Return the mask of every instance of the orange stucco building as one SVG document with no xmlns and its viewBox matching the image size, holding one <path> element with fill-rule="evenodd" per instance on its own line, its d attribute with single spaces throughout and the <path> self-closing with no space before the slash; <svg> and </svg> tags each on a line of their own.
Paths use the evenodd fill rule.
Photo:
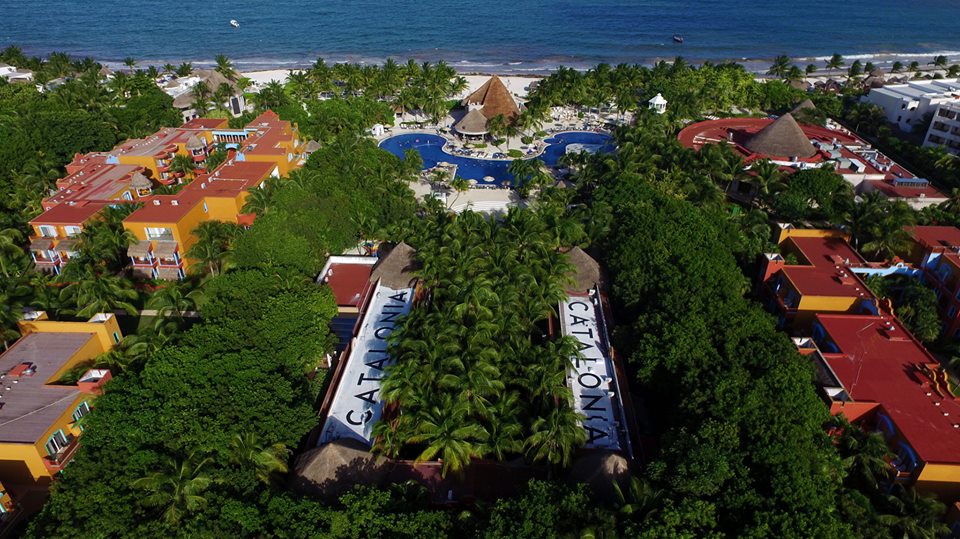
<svg viewBox="0 0 960 539">
<path fill-rule="evenodd" d="M 109 205 L 139 202 L 142 206 L 125 219 L 123 226 L 141 241 L 131 246 L 129 253 L 135 273 L 141 277 L 170 279 L 183 278 L 191 263 L 185 255 L 194 241 L 192 232 L 202 221 L 217 220 L 249 225 L 255 216 L 241 213 L 249 189 L 259 187 L 270 177 L 280 177 L 301 166 L 305 159 L 305 147 L 294 124 L 281 120 L 273 111 L 266 111 L 241 129 L 230 129 L 226 119 L 194 119 L 177 128 L 165 128 L 146 138 L 128 140 L 109 151 L 79 155 L 66 167 L 67 175 L 57 181 L 57 192 L 43 201 L 44 212 L 30 222 L 34 233 L 31 238 L 30 251 L 38 269 L 58 274 L 61 267 L 77 254 L 77 238 L 86 223 Z M 171 170 L 172 161 L 178 154 L 194 161 L 194 180 L 172 195 L 154 194 L 155 186 L 183 183 L 183 178 Z M 206 161 L 216 147 L 225 147 L 229 153 L 228 160 L 213 170 L 207 170 Z"/>
<path fill-rule="evenodd" d="M 22 500 L 45 496 L 48 486 L 69 463 L 79 445 L 87 415 L 92 409 L 95 396 L 102 392 L 103 385 L 112 378 L 109 370 L 89 368 L 77 379 L 65 379 L 65 375 L 90 363 L 95 357 L 112 349 L 123 337 L 113 314 L 98 314 L 83 322 L 49 321 L 44 312 L 33 312 L 19 322 L 21 338 L 0 356 L 0 482 L 3 486 L 0 502 L 6 512 L 17 510 Z"/>
</svg>

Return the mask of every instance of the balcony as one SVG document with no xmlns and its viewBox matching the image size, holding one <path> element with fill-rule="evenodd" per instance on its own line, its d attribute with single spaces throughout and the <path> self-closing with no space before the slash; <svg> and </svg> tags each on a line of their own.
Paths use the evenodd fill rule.
<svg viewBox="0 0 960 539">
<path fill-rule="evenodd" d="M 62 471 L 69 463 L 79 446 L 79 437 L 72 435 L 67 436 L 69 444 L 53 455 L 48 455 L 43 458 L 44 464 L 46 468 L 51 475 Z"/>
</svg>

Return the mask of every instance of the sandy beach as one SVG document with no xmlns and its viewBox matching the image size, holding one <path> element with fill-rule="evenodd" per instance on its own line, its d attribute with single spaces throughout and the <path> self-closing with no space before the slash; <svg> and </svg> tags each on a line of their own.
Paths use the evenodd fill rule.
<svg viewBox="0 0 960 539">
<path fill-rule="evenodd" d="M 271 81 L 286 82 L 290 70 L 284 69 L 265 70 L 244 72 L 240 74 L 252 81 L 254 89 L 259 89 Z M 515 75 L 501 75 L 500 77 L 510 92 L 519 97 L 526 97 L 529 83 L 543 79 L 539 76 Z M 468 89 L 456 97 L 461 99 L 478 88 L 489 79 L 490 75 L 482 74 L 468 74 L 464 76 L 468 83 Z"/>
</svg>

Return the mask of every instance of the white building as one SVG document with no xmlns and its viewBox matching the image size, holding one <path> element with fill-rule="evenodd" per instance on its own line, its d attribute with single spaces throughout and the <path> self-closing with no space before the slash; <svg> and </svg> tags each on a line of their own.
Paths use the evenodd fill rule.
<svg viewBox="0 0 960 539">
<path fill-rule="evenodd" d="M 923 145 L 929 147 L 941 147 L 948 152 L 954 155 L 960 156 L 960 102 L 954 103 L 943 103 L 937 108 L 925 138 Z"/>
<path fill-rule="evenodd" d="M 33 72 L 25 69 L 19 69 L 15 67 L 4 63 L 0 63 L 0 77 L 1 77 L 12 83 L 17 82 L 28 82 L 33 80 Z"/>
<path fill-rule="evenodd" d="M 655 96 L 648 101 L 648 108 L 652 110 L 658 114 L 664 114 L 666 110 L 667 101 L 659 92 Z"/>
<path fill-rule="evenodd" d="M 904 84 L 890 85 L 879 88 L 873 88 L 861 101 L 879 106 L 884 110 L 886 117 L 889 122 L 897 125 L 902 131 L 910 132 L 914 125 L 922 124 L 924 115 L 933 114 L 940 104 L 951 102 L 960 102 L 960 79 L 940 79 L 938 80 L 926 80 L 910 81 Z"/>
</svg>

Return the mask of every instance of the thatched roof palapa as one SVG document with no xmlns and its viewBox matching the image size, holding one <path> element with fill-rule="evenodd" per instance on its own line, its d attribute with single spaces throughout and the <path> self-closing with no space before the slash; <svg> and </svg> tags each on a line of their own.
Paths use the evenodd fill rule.
<svg viewBox="0 0 960 539">
<path fill-rule="evenodd" d="M 589 485 L 596 496 L 602 500 L 611 502 L 617 499 L 615 484 L 622 490 L 626 490 L 630 479 L 630 465 L 628 460 L 618 453 L 606 451 L 593 451 L 577 458 L 573 463 L 567 476 L 567 480 L 574 483 L 585 483 Z"/>
<path fill-rule="evenodd" d="M 469 135 L 482 135 L 488 133 L 487 124 L 487 117 L 478 109 L 471 110 L 453 126 L 456 131 L 462 134 Z"/>
<path fill-rule="evenodd" d="M 462 102 L 463 106 L 480 105 L 482 114 L 488 119 L 502 114 L 506 119 L 514 118 L 520 114 L 518 105 L 500 78 L 494 75 L 478 89 L 465 98 Z"/>
<path fill-rule="evenodd" d="M 795 115 L 799 113 L 804 110 L 815 110 L 816 108 L 815 104 L 809 99 L 805 99 L 790 111 L 789 115 Z"/>
<path fill-rule="evenodd" d="M 374 284 L 379 280 L 382 285 L 393 289 L 410 288 L 417 278 L 414 272 L 420 268 L 420 264 L 415 258 L 416 251 L 405 243 L 401 242 L 392 249 L 386 256 L 381 258 L 373 268 L 369 281 Z"/>
<path fill-rule="evenodd" d="M 130 186 L 135 189 L 149 189 L 153 187 L 152 182 L 148 178 L 138 171 L 133 174 L 131 178 Z"/>
<path fill-rule="evenodd" d="M 141 240 L 136 243 L 133 243 L 128 246 L 127 253 L 128 256 L 133 257 L 146 258 L 149 254 L 151 250 L 151 242 L 148 240 Z"/>
<path fill-rule="evenodd" d="M 320 149 L 321 145 L 317 141 L 313 140 L 309 140 L 306 144 L 304 150 L 308 155 Z"/>
<path fill-rule="evenodd" d="M 361 442 L 351 439 L 342 439 L 328 443 L 304 453 L 296 459 L 291 476 L 291 488 L 301 494 L 321 496 L 328 499 L 335 499 L 342 493 L 350 489 L 356 484 L 378 485 L 389 471 L 388 462 L 385 458 L 372 455 Z"/>
<path fill-rule="evenodd" d="M 816 154 L 816 150 L 791 114 L 787 113 L 782 116 L 754 135 L 743 145 L 753 153 L 775 156 L 786 156 L 808 158 Z"/>
<path fill-rule="evenodd" d="M 601 284 L 603 280 L 600 266 L 597 261 L 590 256 L 579 247 L 575 247 L 566 253 L 567 260 L 575 269 L 573 291 L 585 292 Z"/>
<path fill-rule="evenodd" d="M 202 141 L 195 135 L 191 135 L 188 139 L 185 145 L 187 150 L 197 150 L 202 149 L 205 147 Z"/>
</svg>

